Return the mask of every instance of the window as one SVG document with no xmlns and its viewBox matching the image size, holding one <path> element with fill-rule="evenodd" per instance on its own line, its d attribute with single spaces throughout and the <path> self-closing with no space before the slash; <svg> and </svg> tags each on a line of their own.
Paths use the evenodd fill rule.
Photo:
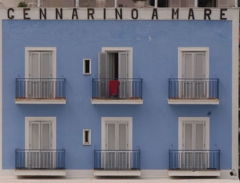
<svg viewBox="0 0 240 183">
<path fill-rule="evenodd" d="M 56 165 L 56 160 L 50 156 L 46 156 L 46 152 L 57 149 L 56 148 L 56 118 L 54 117 L 26 117 L 25 120 L 25 148 L 28 152 L 25 155 L 26 162 L 25 160 L 26 165 L 25 165 L 27 169 L 35 169 L 55 167 Z M 44 152 L 45 149 L 45 154 Z"/>
<path fill-rule="evenodd" d="M 90 75 L 91 73 L 91 59 L 83 59 L 83 74 L 86 75 Z"/>
<path fill-rule="evenodd" d="M 209 49 L 207 48 L 179 48 L 179 53 L 178 78 L 180 79 L 179 88 L 179 96 L 180 98 L 189 99 L 200 99 L 207 98 L 208 94 L 208 82 L 205 80 L 208 79 L 209 71 Z"/>
<path fill-rule="evenodd" d="M 26 48 L 25 51 L 25 77 L 27 81 L 26 84 L 26 97 L 29 98 L 46 98 L 54 98 L 55 96 L 54 90 L 55 88 L 53 78 L 57 77 L 56 76 L 56 49 L 54 48 Z"/>
<path fill-rule="evenodd" d="M 199 168 L 208 167 L 209 162 L 209 158 L 207 152 L 206 154 L 204 150 L 209 150 L 209 118 L 207 117 L 179 117 L 179 132 L 178 136 L 179 140 L 179 150 L 184 150 L 179 157 L 179 159 L 180 167 L 184 169 L 192 169 L 193 166 Z"/>
<path fill-rule="evenodd" d="M 131 150 L 132 148 L 132 118 L 130 117 L 103 117 L 102 120 L 102 150 Z"/>
<path fill-rule="evenodd" d="M 194 7 L 195 5 L 195 0 L 157 0 L 157 4 L 156 7 Z M 150 0 L 150 4 L 151 6 L 155 6 L 155 0 Z"/>
<path fill-rule="evenodd" d="M 83 145 L 91 145 L 91 130 L 89 129 L 84 129 L 83 132 Z"/>
<path fill-rule="evenodd" d="M 233 0 L 198 0 L 198 7 L 231 7 L 233 6 L 234 8 L 235 4 L 235 1 Z"/>
<path fill-rule="evenodd" d="M 130 169 L 132 165 L 130 155 L 127 150 L 132 150 L 132 118 L 122 117 L 123 118 L 117 117 L 105 117 L 103 118 L 102 119 L 102 150 L 105 150 L 105 158 L 103 159 L 102 166 L 106 169 Z"/>
</svg>

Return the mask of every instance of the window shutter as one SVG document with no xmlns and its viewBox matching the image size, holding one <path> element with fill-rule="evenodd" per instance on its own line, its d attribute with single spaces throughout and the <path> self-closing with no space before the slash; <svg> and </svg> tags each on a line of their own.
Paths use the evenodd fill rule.
<svg viewBox="0 0 240 183">
<path fill-rule="evenodd" d="M 205 53 L 203 52 L 196 52 L 194 56 L 194 71 L 195 75 L 194 73 L 195 76 L 193 77 L 198 78 L 204 78 L 206 77 L 205 64 L 206 63 L 205 58 Z"/>
<path fill-rule="evenodd" d="M 118 61 L 119 67 L 119 78 L 128 78 L 128 53 L 126 52 L 119 52 L 119 63 Z"/>
<path fill-rule="evenodd" d="M 29 135 L 30 133 L 29 138 L 29 149 L 40 149 L 40 123 L 38 122 L 30 122 Z"/>
<path fill-rule="evenodd" d="M 203 150 L 204 148 L 205 143 L 203 142 L 205 142 L 204 137 L 204 127 L 203 123 L 197 123 L 196 126 L 196 144 L 195 142 L 196 146 L 196 150 Z"/>
<path fill-rule="evenodd" d="M 41 52 L 41 72 L 40 70 L 41 74 L 41 78 L 52 78 L 53 76 L 53 72 L 52 74 L 53 66 L 52 68 L 53 64 L 52 57 L 52 52 Z"/>
<path fill-rule="evenodd" d="M 120 122 L 119 127 L 119 150 L 126 150 L 127 148 L 127 124 L 125 123 L 121 124 Z"/>
<path fill-rule="evenodd" d="M 99 78 L 109 78 L 109 74 L 108 70 L 109 71 L 108 67 L 109 65 L 108 61 L 108 57 L 107 53 L 103 52 L 102 52 L 100 53 L 99 53 L 98 57 L 99 61 L 98 59 L 98 65 L 99 63 L 98 68 Z"/>
<path fill-rule="evenodd" d="M 119 58 L 118 67 L 119 71 L 118 75 L 120 79 L 121 78 L 124 80 L 120 80 L 119 93 L 119 97 L 121 98 L 125 98 L 130 97 L 129 95 L 131 88 L 131 83 L 127 81 L 128 75 L 128 53 L 126 52 L 119 52 Z"/>
<path fill-rule="evenodd" d="M 40 53 L 38 52 L 29 52 L 29 78 L 40 78 L 40 71 L 39 73 L 40 67 Z"/>
<path fill-rule="evenodd" d="M 184 134 L 184 142 L 183 140 L 184 144 L 185 150 L 193 150 L 193 133 L 192 128 L 193 128 L 191 123 L 185 123 Z"/>
<path fill-rule="evenodd" d="M 182 72 L 182 78 L 193 78 L 193 54 L 191 53 L 185 52 L 183 53 L 183 57 Z"/>
</svg>

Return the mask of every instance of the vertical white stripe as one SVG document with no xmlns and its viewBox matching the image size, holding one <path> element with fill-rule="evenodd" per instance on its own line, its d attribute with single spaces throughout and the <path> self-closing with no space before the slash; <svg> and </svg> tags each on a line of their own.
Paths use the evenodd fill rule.
<svg viewBox="0 0 240 183">
<path fill-rule="evenodd" d="M 238 93 L 239 95 L 238 89 L 239 83 L 238 68 L 239 60 L 238 62 L 239 54 L 238 36 L 239 26 L 238 18 L 239 16 L 239 10 L 237 9 L 236 8 L 233 12 L 232 19 L 233 17 L 232 26 L 232 169 L 236 169 L 234 170 L 238 171 L 238 114 L 239 112 L 238 107 L 239 109 L 238 102 L 239 98 Z"/>
</svg>

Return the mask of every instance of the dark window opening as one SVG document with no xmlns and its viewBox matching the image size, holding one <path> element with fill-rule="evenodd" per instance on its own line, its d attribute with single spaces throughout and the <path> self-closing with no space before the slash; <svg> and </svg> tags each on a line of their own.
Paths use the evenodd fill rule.
<svg viewBox="0 0 240 183">
<path fill-rule="evenodd" d="M 168 7 L 168 0 L 158 0 L 157 3 L 158 1 L 157 7 Z M 155 0 L 150 0 L 149 4 L 151 5 L 149 6 L 154 6 Z"/>
<path fill-rule="evenodd" d="M 198 7 L 216 7 L 216 0 L 198 0 Z"/>
</svg>

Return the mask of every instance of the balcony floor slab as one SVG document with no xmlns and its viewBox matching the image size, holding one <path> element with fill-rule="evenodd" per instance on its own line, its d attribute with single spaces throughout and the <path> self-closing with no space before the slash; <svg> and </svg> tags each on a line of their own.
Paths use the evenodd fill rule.
<svg viewBox="0 0 240 183">
<path fill-rule="evenodd" d="M 91 103 L 94 104 L 134 104 L 141 105 L 143 104 L 143 100 L 141 99 L 123 99 L 125 100 L 118 99 L 114 100 L 116 99 L 91 99 Z"/>
<path fill-rule="evenodd" d="M 15 99 L 15 104 L 66 104 L 66 99 Z"/>
<path fill-rule="evenodd" d="M 197 104 L 204 105 L 219 105 L 220 101 L 219 99 L 168 99 L 168 104 L 177 105 L 186 105 L 184 104 L 191 105 Z"/>
<path fill-rule="evenodd" d="M 141 170 L 94 170 L 94 176 L 107 176 L 111 177 L 116 176 L 137 176 L 137 177 L 141 176 Z"/>
<path fill-rule="evenodd" d="M 203 176 L 208 177 L 216 177 L 220 176 L 220 170 L 169 170 L 168 175 L 171 177 L 175 177 L 173 176 L 179 177 L 190 176 L 197 177 L 195 176 L 199 177 Z"/>
<path fill-rule="evenodd" d="M 66 176 L 66 170 L 15 170 L 14 173 L 15 175 L 20 176 Z"/>
</svg>

